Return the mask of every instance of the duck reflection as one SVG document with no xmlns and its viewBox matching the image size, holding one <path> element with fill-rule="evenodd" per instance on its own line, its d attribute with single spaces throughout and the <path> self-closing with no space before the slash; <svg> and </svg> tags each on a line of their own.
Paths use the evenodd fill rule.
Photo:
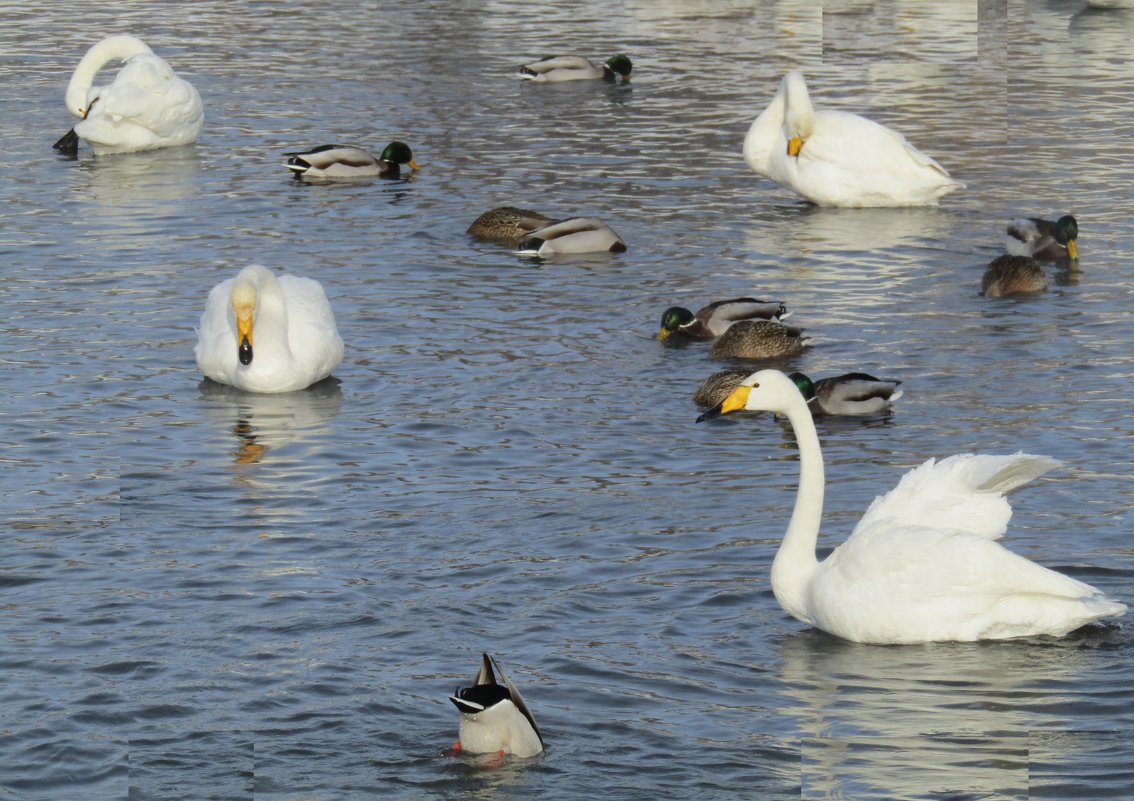
<svg viewBox="0 0 1134 801">
<path fill-rule="evenodd" d="M 923 798 L 947 792 L 1002 798 L 1027 798 L 1029 731 L 1044 722 L 1043 706 L 1053 705 L 1052 714 L 1069 701 L 1064 694 L 1051 692 L 1053 684 L 1072 683 L 1095 662 L 1094 649 L 1110 637 L 1114 629 L 1092 625 L 1060 642 L 1047 640 L 882 647 L 849 643 L 811 629 L 782 639 L 780 675 L 785 711 L 797 718 L 801 741 L 803 798 Z"/>
<path fill-rule="evenodd" d="M 232 456 L 235 465 L 259 464 L 274 450 L 321 436 L 327 426 L 339 413 L 342 401 L 341 381 L 334 377 L 330 377 L 303 390 L 288 393 L 270 394 L 248 393 L 206 378 L 198 386 L 201 399 L 207 401 L 205 408 L 207 416 L 219 425 L 230 427 L 236 441 Z"/>
</svg>

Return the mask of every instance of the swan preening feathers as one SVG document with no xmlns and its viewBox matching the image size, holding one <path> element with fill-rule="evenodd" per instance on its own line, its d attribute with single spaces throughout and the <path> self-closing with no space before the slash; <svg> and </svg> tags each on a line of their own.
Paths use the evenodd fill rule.
<svg viewBox="0 0 1134 801">
<path fill-rule="evenodd" d="M 896 488 L 874 500 L 845 542 L 821 562 L 815 557 L 825 484 L 822 452 L 810 411 L 794 380 L 778 371 L 766 370 L 749 375 L 719 406 L 697 418 L 701 420 L 741 410 L 774 412 L 788 417 L 799 446 L 800 476 L 795 508 L 771 568 L 771 587 L 782 608 L 801 621 L 847 640 L 878 645 L 1010 638 L 1039 635 L 1060 636 L 1091 622 L 1125 613 L 1126 607 L 1087 584 L 1038 565 L 995 542 L 1005 533 L 1012 509 L 1003 495 L 1059 465 L 1054 459 L 1020 453 L 1002 456 L 964 454 L 937 461 L 932 459 L 905 475 Z"/>
<path fill-rule="evenodd" d="M 455 747 L 464 754 L 510 754 L 520 757 L 529 757 L 541 753 L 544 748 L 542 737 L 531 713 L 520 694 L 504 673 L 495 659 L 484 653 L 481 665 L 470 687 L 458 689 L 450 699 L 460 712 L 459 727 L 459 739 Z M 494 666 L 504 684 L 498 682 L 493 670 Z"/>
<path fill-rule="evenodd" d="M 278 277 L 264 266 L 250 265 L 234 277 L 217 284 L 210 292 L 201 318 L 195 354 L 199 368 L 209 379 L 251 392 L 276 393 L 302 389 L 329 376 L 343 358 L 343 343 L 338 333 L 332 310 L 321 285 L 313 279 L 286 275 Z"/>
<path fill-rule="evenodd" d="M 743 155 L 750 168 L 821 206 L 866 207 L 913 206 L 935 204 L 940 197 L 964 185 L 952 179 L 942 166 L 909 143 L 903 136 L 886 127 L 858 115 L 842 111 L 814 110 L 801 72 L 787 72 L 770 104 L 752 124 L 744 140 Z"/>
<path fill-rule="evenodd" d="M 65 98 L 68 110 L 82 120 L 54 145 L 58 150 L 76 156 L 79 138 L 88 141 L 96 154 L 126 153 L 188 144 L 195 141 L 202 127 L 204 115 L 200 96 L 191 84 L 175 75 L 169 65 L 138 38 L 126 34 L 107 38 L 92 46 L 80 61 L 69 82 Z M 122 61 L 123 65 L 111 84 L 95 88 L 92 83 L 101 69 L 112 61 Z"/>
</svg>

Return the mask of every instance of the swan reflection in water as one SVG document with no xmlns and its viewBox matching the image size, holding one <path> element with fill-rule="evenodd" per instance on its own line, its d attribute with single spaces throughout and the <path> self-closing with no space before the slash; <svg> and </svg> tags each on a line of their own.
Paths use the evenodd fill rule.
<svg viewBox="0 0 1134 801">
<path fill-rule="evenodd" d="M 813 629 L 783 637 L 780 644 L 779 692 L 783 694 L 781 712 L 795 718 L 800 737 L 802 798 L 930 798 L 950 792 L 962 797 L 1028 798 L 1030 766 L 1039 760 L 1052 764 L 1073 765 L 1080 748 L 1091 748 L 1093 743 L 1068 738 L 1046 740 L 1041 754 L 1033 734 L 1058 732 L 1068 704 L 1092 704 L 1093 671 L 1099 670 L 1099 656 L 1119 631 L 1114 625 L 1093 624 L 1060 640 L 1035 639 L 878 647 L 847 642 Z"/>
<path fill-rule="evenodd" d="M 329 423 L 339 414 L 342 402 L 341 381 L 334 377 L 330 377 L 303 390 L 277 394 L 248 393 L 206 378 L 199 383 L 198 387 L 207 417 L 219 425 L 229 427 L 236 440 L 236 446 L 232 454 L 234 465 L 261 463 L 272 452 L 287 446 L 324 438 Z"/>
</svg>

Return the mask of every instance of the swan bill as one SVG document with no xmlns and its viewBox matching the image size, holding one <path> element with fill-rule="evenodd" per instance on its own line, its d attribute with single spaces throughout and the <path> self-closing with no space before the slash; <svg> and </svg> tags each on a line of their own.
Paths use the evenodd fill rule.
<svg viewBox="0 0 1134 801">
<path fill-rule="evenodd" d="M 752 386 L 737 386 L 720 404 L 697 417 L 696 422 L 700 422 L 745 409 Z"/>
<path fill-rule="evenodd" d="M 802 148 L 804 142 L 800 136 L 796 135 L 789 140 L 787 148 L 787 154 L 791 157 L 797 157 Z"/>
<path fill-rule="evenodd" d="M 250 340 L 248 336 L 244 336 L 241 340 L 238 349 L 238 356 L 241 364 L 247 366 L 253 361 L 253 352 Z"/>
<path fill-rule="evenodd" d="M 64 155 L 77 159 L 78 152 L 79 138 L 73 128 L 66 133 L 66 134 L 53 144 L 53 149 L 57 150 Z"/>
</svg>

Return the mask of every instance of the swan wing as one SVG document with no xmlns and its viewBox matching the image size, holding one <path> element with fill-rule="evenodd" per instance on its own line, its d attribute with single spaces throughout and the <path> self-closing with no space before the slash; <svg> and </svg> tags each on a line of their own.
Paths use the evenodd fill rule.
<svg viewBox="0 0 1134 801">
<path fill-rule="evenodd" d="M 238 360 L 235 324 L 230 315 L 229 300 L 235 277 L 216 284 L 210 291 L 200 320 L 195 355 L 198 366 L 206 376 L 222 383 L 231 383 L 231 375 L 237 370 Z"/>
<path fill-rule="evenodd" d="M 178 126 L 199 124 L 203 117 L 200 99 L 192 85 L 176 76 L 165 61 L 155 55 L 143 54 L 130 59 L 119 72 L 114 82 L 99 93 L 98 103 L 92 108 L 92 112 L 108 115 L 115 121 L 125 120 L 145 127 L 160 135 L 168 135 L 169 130 Z"/>
<path fill-rule="evenodd" d="M 955 455 L 939 461 L 933 458 L 907 473 L 893 490 L 875 499 L 855 528 L 852 537 L 884 528 L 916 526 L 966 533 L 990 540 L 999 539 L 1005 533 L 1011 514 L 1011 507 L 1004 494 L 1036 478 L 1060 464 L 1049 457 L 1029 455 L 1020 452 L 1012 455 Z"/>
<path fill-rule="evenodd" d="M 321 284 L 313 279 L 290 275 L 281 275 L 278 280 L 286 302 L 288 326 L 288 343 L 294 358 L 318 376 L 315 380 L 325 377 L 341 362 L 343 355 L 343 343 L 339 334 L 332 309 Z"/>
</svg>

